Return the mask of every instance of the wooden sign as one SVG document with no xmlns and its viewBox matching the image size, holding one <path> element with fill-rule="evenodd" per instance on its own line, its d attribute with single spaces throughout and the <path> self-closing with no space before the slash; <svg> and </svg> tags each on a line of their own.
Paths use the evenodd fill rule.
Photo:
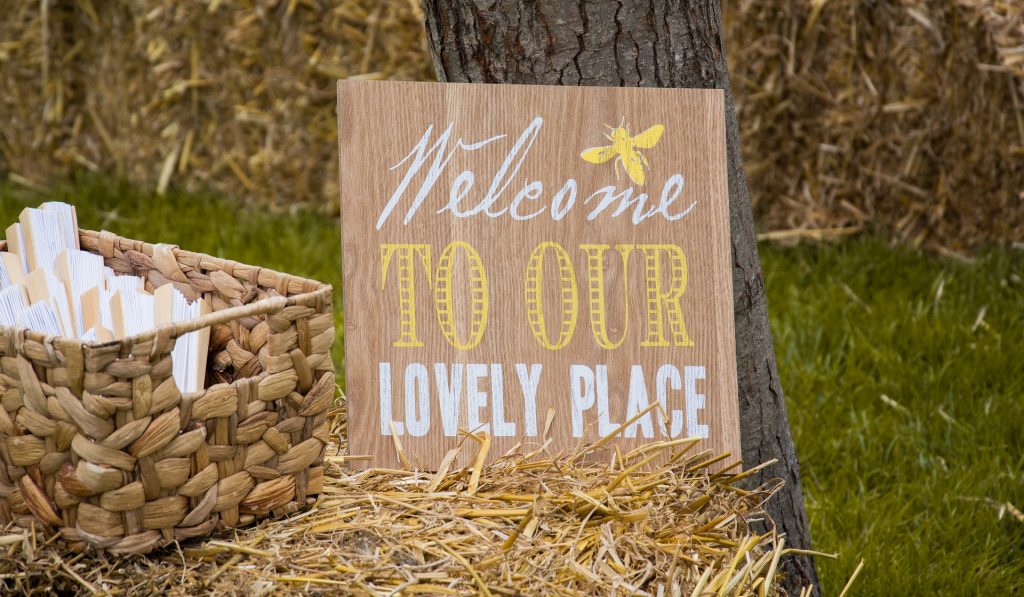
<svg viewBox="0 0 1024 597">
<path fill-rule="evenodd" d="M 641 89 L 341 81 L 338 88 L 349 453 L 372 457 L 356 466 L 399 467 L 396 438 L 413 466 L 432 469 L 471 432 L 492 437 L 491 460 L 520 444 L 529 452 L 547 443 L 547 453 L 558 454 L 615 433 L 619 447 L 694 436 L 703 438 L 700 446 L 740 458 L 723 97 L 719 90 Z"/>
</svg>

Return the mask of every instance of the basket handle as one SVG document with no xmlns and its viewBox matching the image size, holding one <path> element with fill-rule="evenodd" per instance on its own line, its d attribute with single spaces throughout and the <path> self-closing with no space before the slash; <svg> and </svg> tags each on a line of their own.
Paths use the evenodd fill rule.
<svg viewBox="0 0 1024 597">
<path fill-rule="evenodd" d="M 299 303 L 315 293 L 308 293 L 300 295 L 285 297 L 279 296 L 266 298 L 253 303 L 229 308 L 213 312 L 196 319 L 186 321 L 164 324 L 133 337 L 138 342 L 145 342 L 159 336 L 173 338 L 177 338 L 185 334 L 238 319 L 279 313 L 285 308 Z"/>
</svg>

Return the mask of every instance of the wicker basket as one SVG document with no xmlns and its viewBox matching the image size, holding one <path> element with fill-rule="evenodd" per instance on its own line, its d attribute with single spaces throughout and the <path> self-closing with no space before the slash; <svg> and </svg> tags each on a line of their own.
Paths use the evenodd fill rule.
<svg viewBox="0 0 1024 597">
<path fill-rule="evenodd" d="M 167 325 L 131 338 L 99 344 L 46 336 L 24 329 L 0 328 L 0 530 L 10 522 L 59 532 L 72 550 L 91 547 L 115 553 L 145 553 L 165 544 L 297 510 L 322 489 L 322 458 L 328 438 L 327 414 L 336 388 L 330 351 L 334 336 L 330 285 L 178 249 L 121 238 L 110 233 L 81 230 L 81 248 L 100 254 L 117 273 L 144 276 L 148 288 L 171 282 L 191 299 L 200 294 L 211 302 L 213 312 L 194 321 Z M 206 390 L 183 396 L 172 379 L 171 351 L 178 336 L 207 326 L 211 329 Z"/>
</svg>

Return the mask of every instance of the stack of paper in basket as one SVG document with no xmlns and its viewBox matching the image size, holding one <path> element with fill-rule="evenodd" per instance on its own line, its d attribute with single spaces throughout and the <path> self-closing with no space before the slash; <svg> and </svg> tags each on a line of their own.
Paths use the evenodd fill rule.
<svg viewBox="0 0 1024 597">
<path fill-rule="evenodd" d="M 27 328 L 52 336 L 74 337 L 86 342 L 101 342 L 129 337 L 149 330 L 160 324 L 191 320 L 210 312 L 209 304 L 202 299 L 190 302 L 171 284 L 164 284 L 147 293 L 143 277 L 118 274 L 105 265 L 102 256 L 80 250 L 76 212 L 73 206 L 57 202 L 48 202 L 22 211 L 18 222 L 7 228 L 7 252 L 0 252 L 0 325 Z M 203 388 L 210 328 L 179 337 L 172 352 L 173 374 L 180 391 L 195 392 Z"/>
</svg>

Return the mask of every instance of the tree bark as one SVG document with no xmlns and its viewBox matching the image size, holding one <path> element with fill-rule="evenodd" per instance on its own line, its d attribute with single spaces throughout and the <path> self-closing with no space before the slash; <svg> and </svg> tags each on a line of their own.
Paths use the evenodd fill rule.
<svg viewBox="0 0 1024 597">
<path fill-rule="evenodd" d="M 811 548 L 797 457 L 793 445 L 769 327 L 764 284 L 742 158 L 737 119 L 726 62 L 720 6 L 716 0 L 671 0 L 667 2 L 632 0 L 541 0 L 423 0 L 428 41 L 437 74 L 440 81 L 531 84 L 714 88 L 725 90 L 732 248 L 734 257 L 733 288 L 743 459 L 748 466 L 778 458 L 778 463 L 761 471 L 752 482 L 759 483 L 778 476 L 786 483 L 766 508 L 780 532 L 785 533 L 788 547 Z M 791 556 L 784 561 L 787 593 L 798 593 L 801 586 L 812 585 L 818 594 L 818 581 L 814 561 L 808 556 Z"/>
</svg>

